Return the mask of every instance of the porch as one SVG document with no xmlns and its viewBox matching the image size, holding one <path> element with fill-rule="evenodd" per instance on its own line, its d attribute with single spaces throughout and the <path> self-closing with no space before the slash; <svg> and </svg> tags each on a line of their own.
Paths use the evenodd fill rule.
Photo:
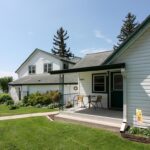
<svg viewBox="0 0 150 150">
<path fill-rule="evenodd" d="M 61 121 L 74 123 L 79 124 L 81 124 L 92 127 L 101 128 L 117 132 L 119 132 L 123 118 L 123 112 L 121 111 L 105 109 L 86 108 L 72 107 L 74 108 L 63 109 L 65 110 L 61 111 L 60 112 L 56 117 L 55 115 L 55 120 L 57 120 Z"/>
</svg>

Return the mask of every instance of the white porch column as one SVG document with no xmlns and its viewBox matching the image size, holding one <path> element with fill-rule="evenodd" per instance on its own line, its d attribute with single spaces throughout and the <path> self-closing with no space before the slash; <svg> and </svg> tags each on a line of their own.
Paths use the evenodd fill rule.
<svg viewBox="0 0 150 150">
<path fill-rule="evenodd" d="M 121 68 L 121 73 L 123 77 L 123 122 L 126 123 L 127 121 L 127 98 L 126 93 L 127 95 L 126 90 L 126 71 L 124 67 L 122 70 Z"/>
</svg>

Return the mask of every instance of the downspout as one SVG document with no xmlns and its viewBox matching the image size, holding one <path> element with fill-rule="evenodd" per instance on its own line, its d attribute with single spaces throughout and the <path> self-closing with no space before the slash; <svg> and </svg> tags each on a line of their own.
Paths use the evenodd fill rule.
<svg viewBox="0 0 150 150">
<path fill-rule="evenodd" d="M 120 132 L 125 132 L 127 125 L 127 98 L 126 94 L 127 96 L 126 89 L 126 81 L 127 83 L 126 76 L 126 71 L 124 67 L 122 70 L 121 68 L 121 73 L 123 77 L 123 121 L 121 125 Z"/>
</svg>

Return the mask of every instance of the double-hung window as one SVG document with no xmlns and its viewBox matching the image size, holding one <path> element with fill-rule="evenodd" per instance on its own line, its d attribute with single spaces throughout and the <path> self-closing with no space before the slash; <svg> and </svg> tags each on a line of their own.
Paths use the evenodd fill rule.
<svg viewBox="0 0 150 150">
<path fill-rule="evenodd" d="M 93 74 L 93 78 L 92 79 L 93 81 L 92 84 L 93 82 L 92 89 L 93 94 L 95 91 L 95 93 L 100 92 L 106 92 L 106 75 L 100 74 Z"/>
<path fill-rule="evenodd" d="M 45 63 L 44 66 L 44 73 L 50 73 L 52 70 L 52 64 L 50 63 Z"/>
<path fill-rule="evenodd" d="M 29 74 L 35 74 L 36 72 L 36 66 L 34 65 L 30 65 L 29 68 Z"/>
</svg>

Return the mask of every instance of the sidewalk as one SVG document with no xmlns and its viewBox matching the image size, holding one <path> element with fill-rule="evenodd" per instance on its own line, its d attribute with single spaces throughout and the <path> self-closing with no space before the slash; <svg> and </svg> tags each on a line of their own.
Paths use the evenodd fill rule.
<svg viewBox="0 0 150 150">
<path fill-rule="evenodd" d="M 24 118 L 32 117 L 43 116 L 52 115 L 60 113 L 57 111 L 53 111 L 55 112 L 50 112 L 38 113 L 24 114 L 18 115 L 6 116 L 0 117 L 0 121 L 5 120 L 17 119 Z"/>
</svg>

